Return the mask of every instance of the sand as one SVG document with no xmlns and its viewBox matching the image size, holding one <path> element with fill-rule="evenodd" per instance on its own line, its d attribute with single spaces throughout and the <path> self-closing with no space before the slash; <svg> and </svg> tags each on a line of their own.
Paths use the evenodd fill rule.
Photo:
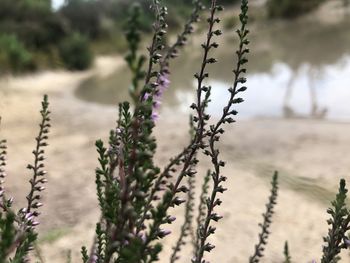
<svg viewBox="0 0 350 263">
<path fill-rule="evenodd" d="M 217 247 L 207 258 L 214 262 L 247 262 L 257 240 L 258 226 L 269 192 L 269 182 L 274 170 L 280 170 L 280 193 L 265 259 L 261 262 L 282 262 L 284 241 L 288 239 L 294 262 L 308 262 L 320 258 L 322 247 L 322 237 L 327 231 L 326 218 L 326 209 L 336 192 L 339 179 L 346 178 L 350 183 L 350 156 L 347 151 L 350 144 L 350 124 L 321 120 L 297 119 L 278 119 L 260 118 L 245 120 L 238 118 L 238 122 L 227 129 L 221 148 L 223 158 L 228 163 L 224 170 L 229 179 L 225 186 L 229 189 L 222 197 L 224 202 L 219 212 L 225 217 L 217 226 L 218 232 L 210 241 Z M 38 111 L 43 93 L 47 93 L 50 98 L 52 117 L 52 127 L 47 156 L 48 184 L 44 196 L 45 205 L 42 209 L 39 246 L 45 262 L 53 263 L 64 262 L 68 251 L 72 251 L 73 262 L 81 262 L 79 252 L 82 245 L 90 246 L 96 221 L 99 216 L 94 185 L 94 169 L 97 165 L 94 141 L 99 138 L 107 139 L 109 129 L 114 127 L 117 114 L 116 107 L 99 105 L 78 100 L 74 95 L 74 91 L 82 80 L 96 73 L 110 74 L 124 62 L 118 57 L 106 58 L 98 58 L 95 68 L 85 73 L 53 72 L 44 72 L 30 76 L 3 78 L 0 82 L 0 114 L 3 118 L 0 137 L 8 139 L 8 177 L 6 181 L 6 189 L 8 194 L 15 197 L 16 207 L 21 207 L 24 203 L 26 193 L 29 188 L 28 180 L 29 176 L 25 168 L 26 164 L 32 160 L 31 152 L 37 132 L 39 117 Z M 157 163 L 162 166 L 183 147 L 187 140 L 187 116 L 177 113 L 172 115 L 162 116 L 155 131 L 159 144 L 157 158 Z M 174 234 L 164 240 L 165 249 L 160 262 L 168 261 L 171 246 L 176 238 L 181 220 L 170 227 Z M 199 183 L 209 165 L 206 160 L 199 170 L 198 179 Z M 189 262 L 190 249 L 184 249 L 180 262 Z M 170 213 L 181 217 L 182 209 L 176 209 Z M 350 256 L 346 255 L 342 262 L 350 262 Z"/>
</svg>

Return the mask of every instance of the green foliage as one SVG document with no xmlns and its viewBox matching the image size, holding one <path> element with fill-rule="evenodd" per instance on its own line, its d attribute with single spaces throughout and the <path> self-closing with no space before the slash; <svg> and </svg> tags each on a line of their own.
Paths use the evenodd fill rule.
<svg viewBox="0 0 350 263">
<path fill-rule="evenodd" d="M 36 50 L 37 49 L 46 49 L 51 45 L 55 45 L 66 33 L 66 29 L 56 13 L 52 13 L 50 1 L 46 0 L 0 0 L 0 32 L 16 35 L 21 42 L 28 48 Z"/>
<path fill-rule="evenodd" d="M 0 140 L 0 175 L 1 179 L 0 184 L 0 256 L 0 263 L 21 263 L 28 262 L 28 253 L 33 249 L 34 243 L 37 239 L 36 226 L 38 225 L 39 209 L 43 204 L 38 201 L 42 198 L 41 193 L 46 189 L 42 185 L 47 182 L 45 177 L 46 173 L 44 169 L 44 156 L 45 152 L 44 149 L 47 145 L 48 136 L 50 124 L 50 113 L 48 109 L 48 97 L 45 95 L 42 102 L 41 119 L 39 133 L 36 139 L 36 146 L 33 152 L 34 158 L 33 164 L 30 164 L 26 167 L 33 173 L 29 182 L 31 187 L 29 193 L 26 198 L 27 200 L 27 206 L 20 209 L 16 214 L 12 209 L 13 198 L 8 199 L 5 195 L 5 190 L 3 185 L 3 180 L 6 176 L 5 169 L 6 145 L 6 141 Z"/>
<path fill-rule="evenodd" d="M 346 183 L 343 178 L 340 182 L 339 190 L 335 200 L 332 203 L 332 207 L 327 210 L 327 212 L 331 217 L 327 222 L 330 227 L 328 231 L 328 236 L 324 237 L 325 244 L 323 247 L 323 255 L 320 263 L 337 263 L 340 259 L 339 255 L 342 249 L 348 248 L 348 240 L 346 236 L 347 233 L 350 229 L 350 211 L 346 206 L 347 192 Z"/>
<path fill-rule="evenodd" d="M 141 38 L 140 31 L 140 27 L 141 23 L 140 19 L 141 13 L 140 5 L 136 4 L 130 9 L 130 17 L 128 22 L 128 26 L 126 32 L 126 37 L 128 44 L 129 48 L 129 52 L 125 58 L 132 73 L 133 77 L 132 81 L 132 85 L 130 89 L 130 94 L 133 100 L 136 102 L 139 96 L 138 91 L 139 93 L 139 82 L 144 79 L 146 73 L 142 70 L 146 61 L 146 57 L 143 55 L 138 56 L 137 52 L 139 48 Z"/>
<path fill-rule="evenodd" d="M 1 71 L 5 72 L 9 70 L 16 73 L 32 69 L 34 67 L 31 53 L 26 49 L 22 43 L 20 43 L 16 36 L 12 35 L 2 34 L 0 37 L 0 67 Z"/>
<path fill-rule="evenodd" d="M 106 1 L 90 0 L 67 0 L 65 5 L 59 11 L 68 23 L 71 29 L 87 36 L 92 39 L 104 38 L 108 32 L 104 26 L 104 22 L 107 21 L 114 23 L 117 28 L 124 24 L 128 19 L 128 13 L 124 11 L 131 9 L 129 8 L 134 4 L 138 4 L 141 8 L 143 12 L 139 19 L 140 19 L 139 30 L 146 32 L 152 32 L 152 26 L 153 16 L 149 9 L 149 0 L 136 0 L 132 1 L 126 0 L 110 0 Z M 170 14 L 167 19 L 167 24 L 172 28 L 179 28 L 182 24 L 183 19 L 191 14 L 192 0 L 163 0 L 164 4 L 168 6 Z M 222 0 L 222 4 L 233 4 L 239 2 L 236 0 Z"/>
<path fill-rule="evenodd" d="M 55 63 L 54 55 L 57 50 L 57 45 L 66 35 L 69 30 L 65 25 L 64 21 L 55 13 L 51 9 L 51 1 L 47 0 L 0 0 L 0 30 L 2 38 L 5 36 L 13 42 L 14 37 L 19 44 L 16 45 L 18 50 L 22 49 L 26 51 L 17 52 L 16 58 L 14 63 L 9 63 L 6 56 L 9 56 L 6 47 L 0 46 L 0 65 L 2 72 L 6 71 L 15 72 L 38 68 L 43 65 L 50 66 Z"/>
<path fill-rule="evenodd" d="M 7 251 L 9 250 L 13 243 L 15 236 L 15 230 L 14 223 L 15 217 L 14 213 L 11 212 L 7 213 L 0 212 L 0 263 L 4 263 L 7 255 Z"/>
<path fill-rule="evenodd" d="M 284 263 L 289 263 L 293 262 L 290 260 L 292 260 L 290 254 L 288 243 L 286 240 L 284 248 L 284 259 L 285 257 Z"/>
<path fill-rule="evenodd" d="M 93 56 L 91 51 L 89 45 L 87 38 L 83 36 L 78 33 L 75 33 L 63 40 L 64 41 L 60 44 L 59 51 L 60 56 L 66 68 L 73 70 L 84 70 L 90 67 L 93 61 Z"/>
<path fill-rule="evenodd" d="M 87 263 L 89 259 L 88 251 L 87 251 L 86 247 L 83 246 L 81 250 L 82 258 L 83 263 Z"/>
<path fill-rule="evenodd" d="M 104 5 L 103 1 L 97 1 L 75 0 L 68 0 L 59 12 L 65 19 L 69 24 L 71 30 L 78 32 L 83 35 L 87 36 L 92 39 L 95 39 L 101 36 L 102 32 L 102 20 L 104 13 Z"/>
<path fill-rule="evenodd" d="M 255 249 L 254 254 L 250 257 L 249 262 L 250 263 L 258 263 L 260 260 L 264 255 L 263 253 L 267 244 L 267 241 L 270 234 L 270 230 L 269 229 L 272 222 L 272 217 L 274 213 L 274 211 L 273 210 L 276 204 L 277 197 L 278 191 L 278 174 L 279 173 L 275 172 L 271 184 L 272 187 L 271 192 L 268 203 L 266 205 L 266 211 L 263 215 L 263 223 L 259 225 L 261 229 L 261 231 L 259 234 L 259 240 L 257 245 L 255 245 Z M 286 245 L 285 253 L 288 255 L 288 246 Z"/>
<path fill-rule="evenodd" d="M 267 3 L 268 13 L 270 17 L 271 17 L 294 18 L 304 13 L 311 11 L 319 6 L 324 0 L 272 0 L 268 0 Z"/>
</svg>

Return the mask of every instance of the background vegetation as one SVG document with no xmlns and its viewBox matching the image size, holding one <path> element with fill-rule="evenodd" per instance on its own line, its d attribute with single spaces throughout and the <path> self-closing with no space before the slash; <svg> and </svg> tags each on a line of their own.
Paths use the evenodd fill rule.
<svg viewBox="0 0 350 263">
<path fill-rule="evenodd" d="M 310 11 L 314 9 L 320 5 L 325 0 L 306 0 L 308 1 L 302 0 L 268 0 L 267 4 L 268 12 L 270 17 L 276 17 L 293 18 Z"/>
<path fill-rule="evenodd" d="M 122 36 L 127 14 L 131 4 L 138 1 L 145 12 L 141 19 L 142 30 L 146 33 L 150 32 L 153 17 L 149 10 L 149 0 L 66 0 L 64 5 L 58 10 L 53 10 L 51 6 L 51 0 L 0 0 L 0 44 L 1 48 L 0 59 L 0 69 L 2 73 L 7 72 L 19 73 L 25 71 L 46 68 L 64 67 L 71 70 L 84 70 L 92 64 L 94 54 L 108 53 L 125 51 L 126 43 Z M 266 8 L 269 18 L 293 18 L 312 10 L 325 0 L 267 0 Z M 177 28 L 183 20 L 191 11 L 191 0 L 164 0 L 170 11 L 168 23 L 170 28 Z M 226 5 L 237 4 L 238 0 L 222 0 L 221 3 Z M 74 57 L 68 61 L 69 50 L 75 50 Z M 83 48 L 77 49 L 78 38 L 83 42 Z M 228 21 L 229 26 L 234 22 Z"/>
</svg>

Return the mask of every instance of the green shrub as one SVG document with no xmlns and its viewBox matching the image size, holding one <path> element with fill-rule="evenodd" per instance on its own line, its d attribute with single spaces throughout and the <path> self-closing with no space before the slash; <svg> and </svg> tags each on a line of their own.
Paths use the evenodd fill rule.
<svg viewBox="0 0 350 263">
<path fill-rule="evenodd" d="M 33 60 L 31 54 L 17 38 L 15 35 L 2 34 L 4 35 L 0 35 L 0 67 L 2 72 L 10 71 L 15 73 L 32 69 L 34 68 Z"/>
<path fill-rule="evenodd" d="M 0 32 L 11 34 L 15 34 L 20 41 L 28 48 L 35 50 L 46 50 L 49 46 L 54 45 L 60 41 L 66 34 L 66 26 L 57 14 L 53 13 L 51 9 L 49 0 L 0 0 Z"/>
<path fill-rule="evenodd" d="M 63 41 L 60 46 L 59 49 L 60 56 L 66 68 L 72 70 L 85 70 L 91 66 L 93 60 L 93 56 L 91 51 L 89 45 L 87 38 L 83 36 L 78 33 L 74 33 Z"/>
<path fill-rule="evenodd" d="M 272 0 L 268 0 L 267 4 L 268 12 L 269 16 L 272 17 L 293 18 L 313 10 L 314 9 L 319 6 L 319 4 L 323 2 L 325 0 Z"/>
</svg>

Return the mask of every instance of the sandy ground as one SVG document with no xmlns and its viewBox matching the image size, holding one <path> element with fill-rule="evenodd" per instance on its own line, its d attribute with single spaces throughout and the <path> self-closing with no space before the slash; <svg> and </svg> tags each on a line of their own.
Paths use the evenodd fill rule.
<svg viewBox="0 0 350 263">
<path fill-rule="evenodd" d="M 258 226 L 269 192 L 269 181 L 274 170 L 280 170 L 281 190 L 265 258 L 262 262 L 283 262 L 282 252 L 285 240 L 289 241 L 294 262 L 309 262 L 313 259 L 319 259 L 322 247 L 322 237 L 327 230 L 325 209 L 336 191 L 339 178 L 343 177 L 350 181 L 350 156 L 347 149 L 350 144 L 350 123 L 339 123 L 327 121 L 300 119 L 265 119 L 242 120 L 227 129 L 224 142 L 221 146 L 224 159 L 229 163 L 223 171 L 230 178 L 226 184 L 229 190 L 223 197 L 224 203 L 221 209 L 224 219 L 217 225 L 218 229 L 217 234 L 210 240 L 218 247 L 207 257 L 213 262 L 246 262 L 254 247 L 257 237 Z M 94 178 L 94 169 L 97 164 L 94 142 L 97 138 L 106 139 L 109 129 L 113 127 L 116 119 L 116 108 L 83 102 L 74 97 L 73 91 L 81 81 L 92 74 L 102 72 L 107 75 L 124 62 L 119 58 L 99 58 L 93 70 L 83 73 L 54 72 L 44 72 L 37 75 L 17 78 L 8 78 L 0 80 L 0 114 L 3 118 L 1 137 L 8 139 L 8 177 L 6 184 L 8 194 L 15 196 L 17 208 L 22 206 L 28 189 L 28 176 L 25 165 L 32 160 L 31 151 L 34 146 L 34 137 L 37 133 L 38 111 L 42 94 L 47 93 L 50 97 L 53 125 L 47 156 L 48 182 L 41 219 L 40 232 L 41 240 L 39 244 L 45 262 L 53 263 L 64 262 L 68 249 L 72 250 L 73 262 L 80 262 L 79 250 L 82 245 L 90 246 L 95 223 L 99 215 L 95 193 Z M 164 165 L 170 157 L 181 150 L 187 140 L 187 117 L 179 114 L 160 118 L 155 134 L 159 140 L 157 163 Z M 177 238 L 175 234 L 163 240 L 166 248 L 161 261 L 166 263 L 173 241 Z M 189 251 L 185 249 L 180 262 L 189 262 Z M 209 166 L 207 162 L 200 169 L 198 181 Z M 178 231 L 180 220 L 170 228 L 174 233 Z M 172 214 L 181 215 L 184 211 L 177 209 Z M 350 257 L 346 255 L 342 262 L 350 262 Z"/>
</svg>

